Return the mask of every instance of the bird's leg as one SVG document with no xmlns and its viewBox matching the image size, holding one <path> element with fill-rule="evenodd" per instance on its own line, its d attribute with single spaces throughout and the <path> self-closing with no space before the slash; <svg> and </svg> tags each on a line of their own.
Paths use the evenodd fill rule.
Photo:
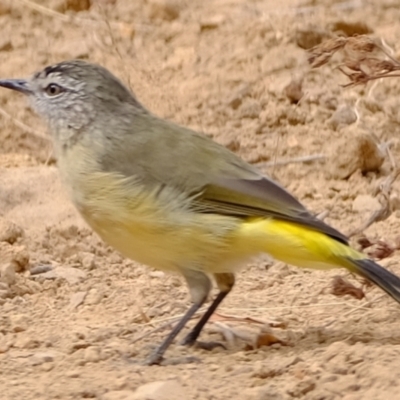
<svg viewBox="0 0 400 400">
<path fill-rule="evenodd" d="M 211 288 L 211 282 L 207 275 L 199 271 L 190 270 L 186 269 L 182 269 L 181 271 L 187 281 L 193 302 L 194 303 L 184 315 L 177 325 L 173 329 L 161 344 L 150 356 L 144 364 L 149 365 L 160 364 L 163 359 L 163 355 L 175 338 L 199 308 L 203 305 L 206 300 Z"/>
<path fill-rule="evenodd" d="M 220 304 L 232 289 L 234 285 L 235 281 L 235 276 L 230 273 L 217 273 L 219 274 L 214 274 L 214 276 L 220 292 L 195 326 L 184 339 L 181 344 L 190 346 L 194 344 L 204 326 Z M 225 347 L 220 343 L 208 343 L 196 342 L 199 346 L 205 349 L 210 349 L 214 348 L 218 346 Z"/>
</svg>

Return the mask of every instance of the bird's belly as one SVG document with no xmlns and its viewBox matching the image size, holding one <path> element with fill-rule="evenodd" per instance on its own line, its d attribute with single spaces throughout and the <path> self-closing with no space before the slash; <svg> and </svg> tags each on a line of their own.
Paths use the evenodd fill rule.
<svg viewBox="0 0 400 400">
<path fill-rule="evenodd" d="M 157 212 L 143 213 L 141 208 L 122 213 L 120 209 L 105 213 L 80 208 L 80 212 L 86 221 L 103 240 L 127 257 L 141 263 L 161 270 L 174 271 L 183 268 L 195 269 L 210 273 L 231 271 L 242 257 L 236 254 L 236 249 L 232 244 L 232 233 L 236 227 L 236 221 L 224 217 L 196 213 L 185 210 L 174 212 L 168 210 L 158 209 Z"/>
<path fill-rule="evenodd" d="M 81 184 L 83 196 L 72 198 L 84 219 L 103 240 L 127 257 L 146 265 L 163 270 L 178 270 L 184 268 L 200 270 L 209 273 L 230 272 L 255 253 L 251 246 L 237 246 L 235 234 L 240 224 L 238 219 L 221 215 L 200 213 L 191 209 L 189 199 L 180 193 L 168 188 L 161 190 L 150 190 L 134 181 L 130 181 L 116 177 L 111 174 L 98 173 L 92 175 Z"/>
<path fill-rule="evenodd" d="M 162 270 L 175 271 L 181 268 L 195 269 L 210 273 L 232 271 L 241 259 L 232 245 L 229 232 L 223 232 L 209 220 L 209 224 L 203 226 L 192 222 L 185 225 L 160 223 L 156 221 L 140 222 L 136 221 L 131 216 L 129 224 L 121 224 L 114 221 L 96 219 L 85 216 L 86 221 L 101 237 L 107 243 L 127 257 L 146 265 Z"/>
<path fill-rule="evenodd" d="M 142 224 L 135 224 L 133 220 L 129 227 L 107 223 L 103 224 L 97 220 L 95 224 L 89 221 L 89 223 L 105 242 L 116 249 L 125 256 L 138 262 L 162 270 L 176 270 L 178 265 L 180 265 L 184 257 L 176 242 L 173 237 L 173 233 L 168 234 L 155 231 L 155 226 L 146 226 Z"/>
</svg>

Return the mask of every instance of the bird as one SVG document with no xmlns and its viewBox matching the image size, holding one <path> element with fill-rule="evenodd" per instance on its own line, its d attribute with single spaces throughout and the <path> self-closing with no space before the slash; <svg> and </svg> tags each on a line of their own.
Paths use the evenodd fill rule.
<svg viewBox="0 0 400 400">
<path fill-rule="evenodd" d="M 392 297 L 395 301 L 400 302 L 400 278 L 351 246 L 346 236 L 319 219 L 282 186 L 226 148 L 205 135 L 157 116 L 140 103 L 135 94 L 107 69 L 97 64 L 82 60 L 68 60 L 48 66 L 25 79 L 0 79 L 0 86 L 22 93 L 28 97 L 32 107 L 48 124 L 61 177 L 69 191 L 71 199 L 87 224 L 106 242 L 126 257 L 158 270 L 180 273 L 187 282 L 192 304 L 160 345 L 150 354 L 145 363 L 149 365 L 162 363 L 166 351 L 187 323 L 207 300 L 214 281 L 219 292 L 195 325 L 184 338 L 182 344 L 190 346 L 196 343 L 205 324 L 234 286 L 236 272 L 252 258 L 263 253 L 283 262 L 297 267 L 328 270 L 335 268 L 343 268 L 372 282 Z"/>
</svg>

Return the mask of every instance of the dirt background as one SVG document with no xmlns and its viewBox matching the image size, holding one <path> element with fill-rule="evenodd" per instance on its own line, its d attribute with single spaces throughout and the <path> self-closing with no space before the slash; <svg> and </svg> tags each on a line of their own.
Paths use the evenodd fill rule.
<svg viewBox="0 0 400 400">
<path fill-rule="evenodd" d="M 397 398 L 400 388 L 400 307 L 376 287 L 367 287 L 343 271 L 321 272 L 300 270 L 264 259 L 252 263 L 239 274 L 236 287 L 203 332 L 202 339 L 223 341 L 228 349 L 217 348 L 211 352 L 174 345 L 167 351 L 167 365 L 147 367 L 139 365 L 189 305 L 187 290 L 181 278 L 154 271 L 125 259 L 105 245 L 88 229 L 72 207 L 60 183 L 45 128 L 20 95 L 0 89 L 0 398 L 5 399 L 94 399 L 111 400 L 147 399 L 284 399 L 345 400 Z M 400 58 L 400 9 L 397 0 L 359 1 L 306 0 L 300 1 L 197 0 L 97 1 L 53 1 L 0 0 L 0 77 L 24 77 L 53 62 L 79 57 L 103 64 L 133 88 L 140 100 L 156 114 L 207 133 L 285 185 L 314 212 L 326 216 L 326 221 L 347 234 L 359 227 L 380 204 L 379 186 L 389 175 L 394 162 L 400 158 L 400 80 L 390 79 L 363 87 L 343 89 L 346 78 L 337 71 L 334 64 L 310 70 L 304 49 L 333 34 L 369 33 L 374 37 L 383 38 L 394 56 Z M 398 241 L 400 219 L 400 182 L 393 183 L 390 195 L 391 212 L 386 220 L 377 222 L 363 232 L 369 239 L 395 246 Z M 365 140 L 390 145 L 393 162 L 385 152 L 372 172 L 361 173 Z M 348 294 L 341 298 L 332 293 L 332 281 L 338 273 L 366 292 L 361 301 Z M 286 95 L 285 86 L 303 78 L 301 102 L 293 105 Z M 400 275 L 400 251 L 395 251 L 379 262 Z M 281 165 L 279 161 L 323 154 L 324 159 Z M 200 358 L 200 363 L 173 364 L 186 354 Z M 282 341 L 269 346 L 257 345 L 270 338 Z"/>
</svg>

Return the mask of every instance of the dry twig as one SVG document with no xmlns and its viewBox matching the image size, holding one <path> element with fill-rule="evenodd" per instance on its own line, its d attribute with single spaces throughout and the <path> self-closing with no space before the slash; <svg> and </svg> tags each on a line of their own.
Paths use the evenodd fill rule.
<svg viewBox="0 0 400 400">
<path fill-rule="evenodd" d="M 50 137 L 49 137 L 43 133 L 42 133 L 31 128 L 30 127 L 19 120 L 13 117 L 5 110 L 1 107 L 0 108 L 0 114 L 7 119 L 27 133 L 36 137 L 38 137 L 45 140 L 50 140 Z"/>
<path fill-rule="evenodd" d="M 263 167 L 268 167 L 283 166 L 295 163 L 304 163 L 316 161 L 325 161 L 326 157 L 325 155 L 321 154 L 313 154 L 315 155 L 310 155 L 297 157 L 286 160 L 277 160 L 270 162 L 266 162 L 258 164 Z"/>
</svg>

